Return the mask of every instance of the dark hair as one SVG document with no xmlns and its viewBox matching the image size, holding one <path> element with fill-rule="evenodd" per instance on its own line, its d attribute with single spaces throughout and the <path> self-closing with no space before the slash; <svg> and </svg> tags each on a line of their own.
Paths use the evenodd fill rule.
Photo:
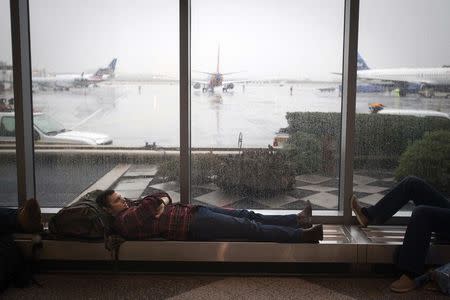
<svg viewBox="0 0 450 300">
<path fill-rule="evenodd" d="M 112 190 L 104 190 L 98 195 L 96 199 L 96 203 L 100 206 L 104 208 L 106 208 L 110 207 L 108 199 L 108 197 L 114 193 L 116 191 Z"/>
</svg>

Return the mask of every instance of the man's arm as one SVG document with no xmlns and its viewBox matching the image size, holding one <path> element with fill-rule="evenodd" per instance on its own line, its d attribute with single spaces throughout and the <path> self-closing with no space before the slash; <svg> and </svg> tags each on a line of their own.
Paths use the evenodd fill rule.
<svg viewBox="0 0 450 300">
<path fill-rule="evenodd" d="M 160 198 L 152 196 L 147 196 L 141 200 L 139 205 L 135 207 L 135 212 L 137 216 L 141 219 L 151 218 L 155 218 L 159 217 L 162 213 L 164 209 L 160 207 L 164 207 L 163 201 Z"/>
</svg>

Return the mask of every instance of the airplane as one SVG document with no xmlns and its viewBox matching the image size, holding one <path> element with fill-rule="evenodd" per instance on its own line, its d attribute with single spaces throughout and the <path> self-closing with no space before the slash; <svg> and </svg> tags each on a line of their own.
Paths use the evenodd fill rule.
<svg viewBox="0 0 450 300">
<path fill-rule="evenodd" d="M 117 59 L 118 58 L 114 58 L 107 67 L 103 68 L 99 68 L 94 74 L 86 74 L 82 71 L 81 75 L 75 74 L 62 74 L 53 76 L 43 77 L 32 77 L 32 84 L 44 90 L 48 88 L 52 88 L 55 90 L 69 90 L 70 88 L 74 88 L 87 87 L 91 85 L 95 85 L 100 82 L 114 78 Z"/>
<path fill-rule="evenodd" d="M 357 77 L 361 82 L 384 86 L 388 89 L 399 89 L 399 95 L 404 96 L 408 92 L 416 90 L 420 94 L 426 97 L 433 97 L 436 92 L 450 92 L 450 69 L 447 65 L 440 68 L 401 68 L 379 69 L 370 69 L 358 52 L 357 69 Z"/>
<path fill-rule="evenodd" d="M 239 73 L 239 72 L 220 73 L 219 68 L 220 50 L 220 46 L 218 47 L 217 64 L 217 68 L 215 73 L 198 71 L 193 72 L 201 73 L 209 75 L 209 78 L 206 80 L 196 80 L 193 84 L 193 89 L 198 89 L 202 88 L 203 93 L 208 92 L 213 93 L 215 87 L 222 87 L 222 92 L 228 92 L 228 90 L 232 90 L 234 88 L 234 84 L 239 82 L 243 82 L 242 80 L 238 81 L 239 80 L 224 81 L 224 75 L 229 75 Z"/>
</svg>

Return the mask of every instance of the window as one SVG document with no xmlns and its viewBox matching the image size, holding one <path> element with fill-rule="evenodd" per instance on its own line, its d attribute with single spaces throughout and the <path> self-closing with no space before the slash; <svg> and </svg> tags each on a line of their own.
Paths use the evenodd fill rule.
<svg viewBox="0 0 450 300">
<path fill-rule="evenodd" d="M 315 209 L 338 209 L 338 168 L 341 130 L 342 56 L 344 1 L 236 1 L 226 2 L 192 0 L 192 96 L 192 203 L 240 208 L 298 210 L 310 199 Z M 179 200 L 179 62 L 178 1 L 138 1 L 131 6 L 123 1 L 97 0 L 81 7 L 77 1 L 47 0 L 43 5 L 41 1 L 30 1 L 34 104 L 37 193 L 43 206 L 63 206 L 106 174 L 116 174 L 110 186 L 132 198 L 157 189 L 169 191 L 175 200 Z M 423 81 L 434 74 L 445 79 L 443 72 L 426 71 L 426 67 L 439 67 L 449 60 L 448 36 L 444 4 L 436 0 L 428 4 L 410 5 L 405 1 L 390 3 L 367 1 L 361 3 L 360 21 L 358 87 L 354 167 L 354 191 L 367 204 L 375 203 L 395 182 L 403 153 L 409 146 L 439 130 L 448 131 L 448 85 L 433 85 Z M 376 70 L 402 68 L 419 69 L 419 83 L 413 81 L 411 72 L 397 74 L 395 78 L 386 78 L 386 74 Z M 61 124 L 40 130 L 39 119 L 50 118 Z M 7 43 L 1 43 L 2 61 L 11 61 Z M 6 152 L 1 148 L 2 154 L 15 155 L 10 143 Z M 9 35 L 9 21 L 1 28 Z M 427 171 L 431 165 L 428 161 L 422 164 Z M 423 17 L 422 11 L 429 11 L 431 16 Z M 387 21 L 379 25 L 380 15 Z M 448 190 L 448 180 L 441 186 Z M 12 173 L 5 169 L 0 176 Z"/>
<path fill-rule="evenodd" d="M 193 203 L 237 208 L 298 210 L 303 208 L 307 200 L 311 201 L 315 209 L 338 209 L 338 169 L 340 136 L 341 98 L 339 92 L 340 75 L 332 75 L 342 71 L 343 17 L 344 1 L 214 1 L 192 0 L 192 95 L 192 147 L 203 151 L 192 150 L 192 195 Z"/>
<path fill-rule="evenodd" d="M 1 41 L 0 46 L 0 206 L 17 206 L 18 202 L 17 195 L 17 181 L 16 158 L 15 146 L 14 142 L 15 136 L 15 127 L 13 113 L 14 108 L 13 103 L 14 94 L 13 87 L 11 32 L 9 1 L 5 0 L 0 0 L 0 37 Z"/>
<path fill-rule="evenodd" d="M 7 116 L 3 116 L 1 119 L 0 128 L 0 135 L 4 137 L 15 137 L 15 121 L 14 117 Z"/>
<path fill-rule="evenodd" d="M 354 172 L 355 192 L 362 202 L 369 205 L 375 203 L 385 195 L 393 185 L 407 175 L 420 176 L 440 190 L 448 195 L 450 191 L 448 172 L 448 157 L 450 142 L 450 104 L 444 98 L 450 93 L 449 84 L 435 78 L 436 70 L 450 60 L 450 42 L 448 32 L 449 25 L 447 12 L 450 8 L 450 2 L 434 0 L 426 2 L 415 2 L 412 6 L 410 1 L 367 1 L 361 1 L 360 9 L 359 50 L 359 65 L 366 66 L 358 70 L 358 90 L 356 106 L 356 130 Z M 410 210 L 413 205 L 407 204 L 402 210 Z M 381 80 L 375 81 L 374 74 Z"/>
<path fill-rule="evenodd" d="M 69 203 L 83 191 L 101 178 L 108 178 L 106 185 L 104 179 L 102 188 L 113 188 L 132 200 L 156 189 L 167 189 L 176 199 L 178 194 L 177 170 L 179 166 L 179 91 L 178 78 L 179 58 L 178 1 L 134 1 L 132 5 L 126 1 L 93 0 L 80 6 L 80 1 L 30 1 L 30 17 L 34 120 L 35 130 L 39 137 L 35 142 L 36 188 L 41 205 L 45 207 L 60 207 Z"/>
</svg>

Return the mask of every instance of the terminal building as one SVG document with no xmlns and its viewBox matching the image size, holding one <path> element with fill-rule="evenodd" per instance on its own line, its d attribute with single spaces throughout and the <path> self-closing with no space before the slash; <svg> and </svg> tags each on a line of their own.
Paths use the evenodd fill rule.
<svg viewBox="0 0 450 300">
<path fill-rule="evenodd" d="M 239 299 L 243 298 L 276 299 L 394 298 L 408 296 L 419 298 L 445 298 L 442 285 L 431 279 L 440 276 L 434 269 L 450 264 L 450 117 L 450 99 L 433 96 L 447 87 L 435 88 L 424 79 L 414 92 L 392 94 L 386 91 L 405 88 L 404 82 L 380 82 L 361 92 L 368 85 L 358 77 L 360 52 L 381 67 L 437 68 L 450 62 L 448 4 L 441 1 L 384 1 L 353 0 L 327 1 L 247 1 L 216 3 L 186 0 L 123 2 L 96 0 L 84 6 L 77 2 L 51 0 L 45 5 L 37 0 L 0 1 L 0 18 L 5 19 L 0 52 L 0 219 L 2 230 L 0 248 L 0 287 L 5 299 L 33 298 L 120 299 Z M 424 87 L 434 92 L 424 96 L 418 91 Z M 381 104 L 375 113 L 369 109 L 373 103 Z"/>
</svg>

